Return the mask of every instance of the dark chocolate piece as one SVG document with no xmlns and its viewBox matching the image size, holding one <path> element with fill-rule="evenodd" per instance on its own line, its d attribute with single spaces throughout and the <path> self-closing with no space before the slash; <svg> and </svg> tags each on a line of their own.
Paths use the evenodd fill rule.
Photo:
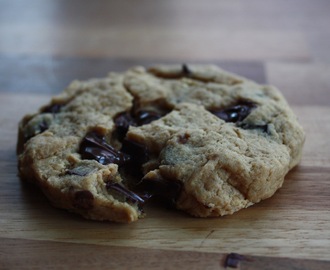
<svg viewBox="0 0 330 270">
<path fill-rule="evenodd" d="M 131 157 L 130 162 L 132 163 L 141 165 L 149 160 L 149 155 L 146 146 L 143 146 L 145 145 L 132 141 L 124 139 L 122 146 L 121 151 L 122 152 L 130 156 Z"/>
<path fill-rule="evenodd" d="M 114 148 L 106 142 L 104 138 L 95 132 L 90 132 L 86 134 L 86 135 L 80 145 L 79 152 L 83 159 L 93 159 L 104 165 L 107 164 L 114 163 L 120 166 L 130 161 L 130 156 Z"/>
<path fill-rule="evenodd" d="M 60 112 L 60 111 L 63 106 L 63 104 L 51 104 L 43 108 L 41 112 L 44 113 L 52 113 L 54 114 Z"/>
<path fill-rule="evenodd" d="M 182 68 L 182 74 L 184 77 L 188 77 L 192 76 L 192 72 L 185 63 L 184 65 L 183 63 Z"/>
<path fill-rule="evenodd" d="M 138 194 L 128 189 L 123 185 L 119 183 L 115 183 L 109 182 L 107 183 L 106 184 L 106 188 L 109 190 L 113 190 L 119 193 L 125 197 L 127 202 L 135 203 L 139 205 L 143 205 L 145 202 L 145 198 L 140 197 Z"/>
<path fill-rule="evenodd" d="M 240 261 L 246 260 L 244 259 L 246 258 L 242 255 L 235 253 L 232 253 L 228 254 L 225 260 L 225 265 L 223 266 L 233 268 L 238 268 Z"/>
<path fill-rule="evenodd" d="M 154 111 L 148 110 L 140 110 L 135 113 L 124 112 L 117 115 L 114 119 L 117 134 L 120 141 L 124 138 L 129 128 L 129 126 L 139 126 L 147 124 L 160 118 L 162 115 Z"/>
<path fill-rule="evenodd" d="M 238 125 L 240 128 L 248 130 L 257 129 L 261 130 L 263 132 L 269 134 L 269 128 L 268 124 L 261 125 L 253 124 L 241 123 L 243 124 Z"/>
<path fill-rule="evenodd" d="M 48 123 L 45 121 L 41 121 L 37 126 L 33 127 L 33 131 L 29 130 L 25 131 L 24 134 L 24 142 L 28 141 L 28 140 L 37 135 L 45 131 L 49 128 Z"/>
<path fill-rule="evenodd" d="M 227 122 L 232 122 L 234 123 L 243 121 L 251 112 L 255 107 L 256 109 L 256 104 L 253 103 L 248 101 L 242 101 L 237 104 L 220 110 L 211 110 L 211 112 L 221 119 Z"/>
<path fill-rule="evenodd" d="M 160 114 L 154 111 L 146 110 L 141 110 L 136 113 L 136 115 L 135 120 L 138 126 L 139 126 L 143 125 L 148 124 L 153 121 L 157 120 L 162 117 L 161 116 Z"/>
<path fill-rule="evenodd" d="M 143 194 L 142 197 L 149 197 L 147 198 L 156 197 L 161 197 L 166 199 L 172 202 L 173 203 L 175 203 L 181 192 L 182 187 L 182 183 L 176 180 L 170 180 L 163 178 L 154 178 L 152 179 L 142 179 L 142 181 L 136 186 L 137 190 Z"/>
<path fill-rule="evenodd" d="M 135 183 L 140 180 L 143 176 L 142 170 L 141 168 L 142 164 L 148 161 L 149 159 L 149 154 L 145 146 L 141 144 L 131 141 L 127 140 L 123 140 L 121 151 L 127 154 L 131 157 L 130 161 L 125 164 L 121 167 L 120 168 L 120 173 L 131 179 Z"/>
<path fill-rule="evenodd" d="M 40 132 L 38 133 L 41 133 L 48 129 L 49 127 L 48 123 L 46 121 L 42 121 L 39 125 L 39 130 Z"/>
<path fill-rule="evenodd" d="M 25 142 L 38 134 L 42 133 L 43 132 L 49 128 L 49 124 L 47 122 L 43 120 L 36 126 L 35 126 L 33 131 L 30 130 L 25 132 L 24 137 L 24 142 Z M 52 104 L 47 106 L 46 106 L 41 109 L 41 113 L 51 113 L 53 114 L 58 113 L 63 105 L 57 104 Z"/>
<path fill-rule="evenodd" d="M 83 191 L 78 191 L 74 193 L 74 195 L 73 206 L 77 208 L 82 209 L 88 210 L 92 208 L 93 208 L 93 204 L 94 198 L 93 194 L 90 191 L 86 190 L 81 190 Z"/>
<path fill-rule="evenodd" d="M 124 138 L 129 128 L 129 126 L 136 126 L 136 122 L 130 113 L 126 112 L 124 112 L 117 115 L 114 120 L 116 128 L 120 138 Z"/>
</svg>

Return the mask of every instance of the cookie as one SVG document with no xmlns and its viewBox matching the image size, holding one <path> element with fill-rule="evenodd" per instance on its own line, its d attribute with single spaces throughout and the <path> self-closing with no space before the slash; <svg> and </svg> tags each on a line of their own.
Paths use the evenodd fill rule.
<svg viewBox="0 0 330 270">
<path fill-rule="evenodd" d="M 210 65 L 160 65 L 148 69 L 136 67 L 122 73 L 110 73 L 106 78 L 72 82 L 61 94 L 55 97 L 35 114 L 25 116 L 20 122 L 17 148 L 20 174 L 22 178 L 38 185 L 53 205 L 79 214 L 89 219 L 122 222 L 133 222 L 145 216 L 143 205 L 155 199 L 170 202 L 174 207 L 197 217 L 213 217 L 231 214 L 272 196 L 282 185 L 286 174 L 300 161 L 305 135 L 294 114 L 281 94 L 275 87 L 262 85 Z"/>
</svg>

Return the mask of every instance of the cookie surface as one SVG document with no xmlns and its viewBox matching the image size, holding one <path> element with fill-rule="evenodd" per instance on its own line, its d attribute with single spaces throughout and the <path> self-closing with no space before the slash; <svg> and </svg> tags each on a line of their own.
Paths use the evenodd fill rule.
<svg viewBox="0 0 330 270">
<path fill-rule="evenodd" d="M 17 149 L 19 162 L 19 170 L 22 178 L 37 184 L 54 205 L 79 214 L 89 219 L 128 222 L 134 221 L 144 216 L 143 205 L 152 198 L 170 201 L 176 208 L 198 217 L 207 217 L 231 214 L 271 196 L 282 186 L 285 174 L 300 161 L 305 136 L 302 128 L 280 92 L 275 87 L 262 85 L 212 66 L 198 65 L 166 65 L 150 68 L 136 67 L 122 73 L 110 73 L 107 78 L 73 82 L 61 94 L 53 98 L 49 104 L 41 108 L 38 113 L 25 116 L 20 123 Z"/>
</svg>

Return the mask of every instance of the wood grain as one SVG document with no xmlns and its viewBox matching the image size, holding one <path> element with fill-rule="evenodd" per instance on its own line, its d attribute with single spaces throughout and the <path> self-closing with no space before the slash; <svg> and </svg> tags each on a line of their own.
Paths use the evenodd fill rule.
<svg viewBox="0 0 330 270">
<path fill-rule="evenodd" d="M 330 2 L 326 0 L 265 0 L 238 1 L 195 0 L 159 1 L 75 0 L 70 1 L 13 0 L 0 2 L 0 215 L 0 269 L 43 269 L 47 268 L 118 269 L 222 269 L 225 257 L 232 252 L 243 254 L 248 259 L 240 262 L 239 269 L 329 269 L 330 231 L 330 55 Z M 302 162 L 289 173 L 283 186 L 273 197 L 234 215 L 213 219 L 197 219 L 159 205 L 147 206 L 147 218 L 128 225 L 88 221 L 62 210 L 53 208 L 35 187 L 22 183 L 17 175 L 16 148 L 17 123 L 24 114 L 34 112 L 54 94 L 59 93 L 71 80 L 105 76 L 108 71 L 121 71 L 135 65 L 150 65 L 160 63 L 212 63 L 262 83 L 271 83 L 280 88 L 295 112 L 307 133 Z"/>
<path fill-rule="evenodd" d="M 302 260 L 298 260 L 287 258 L 277 258 L 275 261 L 272 257 L 250 256 L 240 256 L 240 260 L 235 261 L 231 264 L 226 263 L 228 254 L 226 254 L 186 251 L 178 251 L 124 247 L 103 246 L 91 244 L 78 244 L 31 240 L 19 239 L 0 238 L 3 245 L 0 248 L 0 265 L 1 269 L 60 269 L 71 266 L 77 269 L 155 269 L 189 269 L 194 270 L 230 269 L 234 268 L 244 270 L 283 270 L 288 269 L 313 270 L 326 269 L 330 267 L 330 261 Z M 228 268 L 227 264 L 233 266 Z"/>
</svg>

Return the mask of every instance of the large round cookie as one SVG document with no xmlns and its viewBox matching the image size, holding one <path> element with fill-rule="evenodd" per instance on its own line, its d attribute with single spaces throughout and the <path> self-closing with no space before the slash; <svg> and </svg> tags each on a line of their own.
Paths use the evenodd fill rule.
<svg viewBox="0 0 330 270">
<path fill-rule="evenodd" d="M 82 215 L 91 219 L 130 222 L 144 216 L 143 205 L 152 198 L 170 201 L 177 208 L 199 217 L 220 216 L 233 213 L 271 196 L 281 187 L 286 173 L 300 161 L 304 138 L 304 133 L 284 98 L 275 87 L 261 85 L 213 66 L 195 65 L 189 66 L 165 65 L 146 69 L 139 67 L 131 69 L 124 73 L 110 73 L 107 78 L 73 82 L 60 95 L 53 98 L 49 104 L 41 108 L 38 113 L 24 117 L 20 123 L 18 144 L 19 170 L 22 177 L 37 184 L 54 205 Z"/>
</svg>

